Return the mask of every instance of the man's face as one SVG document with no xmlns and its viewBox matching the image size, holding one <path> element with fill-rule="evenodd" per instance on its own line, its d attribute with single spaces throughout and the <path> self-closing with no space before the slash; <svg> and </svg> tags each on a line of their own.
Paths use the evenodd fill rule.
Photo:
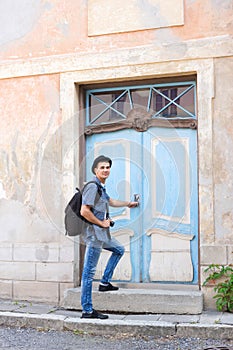
<svg viewBox="0 0 233 350">
<path fill-rule="evenodd" d="M 104 183 L 107 178 L 109 177 L 110 173 L 110 164 L 107 162 L 99 162 L 97 165 L 96 169 L 95 167 L 95 172 L 96 176 L 100 181 Z"/>
</svg>

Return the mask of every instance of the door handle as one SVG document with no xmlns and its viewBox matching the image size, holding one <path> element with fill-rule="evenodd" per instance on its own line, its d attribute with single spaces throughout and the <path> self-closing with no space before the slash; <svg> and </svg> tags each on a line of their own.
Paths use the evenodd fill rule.
<svg viewBox="0 0 233 350">
<path fill-rule="evenodd" d="M 138 206 L 139 205 L 140 195 L 138 194 L 134 194 L 134 202 L 138 202 Z"/>
</svg>

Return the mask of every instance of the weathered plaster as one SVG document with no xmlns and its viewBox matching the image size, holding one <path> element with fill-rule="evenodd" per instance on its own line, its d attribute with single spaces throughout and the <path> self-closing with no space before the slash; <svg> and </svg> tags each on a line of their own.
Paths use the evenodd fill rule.
<svg viewBox="0 0 233 350">
<path fill-rule="evenodd" d="M 19 1 L 15 0 L 10 0 L 6 1 L 1 1 L 0 4 L 0 46 L 3 50 L 3 45 L 10 44 L 14 43 L 15 41 L 23 38 L 28 32 L 32 31 L 34 26 L 37 21 L 40 14 L 40 0 L 23 0 Z"/>
<path fill-rule="evenodd" d="M 4 188 L 3 189 L 3 185 L 0 181 L 0 199 L 5 198 L 6 198 L 6 194 Z"/>
<path fill-rule="evenodd" d="M 121 1 L 111 0 L 106 1 L 104 0 L 88 0 L 88 35 L 97 35 L 115 33 L 136 31 L 139 30 L 152 29 L 180 25 L 184 25 L 184 11 L 183 0 L 176 0 L 176 5 L 175 8 L 173 0 L 166 0 L 166 3 L 162 0 L 139 1 L 133 0 L 124 0 L 124 3 L 123 7 Z"/>
<path fill-rule="evenodd" d="M 26 206 L 18 201 L 14 200 L 4 199 L 0 199 L 0 216 L 1 238 L 1 242 L 27 242 L 48 243 L 52 241 L 55 242 L 59 240 L 59 233 L 56 226 L 48 221 L 48 219 L 42 218 L 38 215 L 38 212 L 32 212 L 29 207 Z"/>
<path fill-rule="evenodd" d="M 53 133 L 59 125 L 59 105 L 58 84 L 57 77 L 44 77 L 31 78 L 0 81 L 0 106 L 1 114 L 8 117 L 2 118 L 1 128 L 0 149 L 0 179 L 7 198 L 15 199 L 23 203 L 30 203 L 31 206 L 35 207 L 39 185 L 42 159 L 47 145 Z M 55 150 L 53 157 L 53 162 L 56 163 L 58 156 L 58 150 Z M 50 109 L 50 115 L 47 114 Z M 23 121 L 21 124 L 19 120 Z"/>
<path fill-rule="evenodd" d="M 51 277 L 55 288 L 51 289 L 50 300 L 57 301 L 59 286 L 59 275 L 64 283 L 71 283 L 73 276 L 71 265 L 74 259 L 73 248 L 73 242 L 64 238 L 64 229 L 62 225 L 61 204 L 62 200 L 61 183 L 61 142 L 60 129 L 61 119 L 59 102 L 59 75 L 42 76 L 3 80 L 0 81 L 0 109 L 3 116 L 1 126 L 0 149 L 0 179 L 1 183 L 0 216 L 0 241 L 11 256 L 11 261 L 2 253 L 0 257 L 1 263 L 0 280 L 5 291 L 1 296 L 12 298 L 24 291 L 23 286 L 19 284 L 24 280 L 31 280 L 32 295 L 39 300 L 39 294 L 43 298 L 43 293 L 38 289 L 34 289 L 33 285 L 38 278 L 38 274 L 34 271 L 40 271 L 40 278 L 44 283 L 46 275 L 42 273 L 43 269 L 37 264 L 44 262 L 51 263 L 56 271 Z M 11 284 L 14 288 L 9 288 L 9 284 L 3 284 L 4 279 L 12 280 Z M 7 277 L 4 272 L 9 270 L 10 272 Z M 5 245 L 10 245 L 9 250 Z M 66 257 L 69 251 L 69 259 Z M 38 283 L 38 287 L 44 285 Z M 9 269 L 5 267 L 9 264 Z"/>
<path fill-rule="evenodd" d="M 1 59 L 6 60 L 11 59 L 13 60 L 34 57 L 43 57 L 51 55 L 61 55 L 69 53 L 78 53 L 90 51 L 97 53 L 113 49 L 126 48 L 149 45 L 160 45 L 162 36 L 164 42 L 182 42 L 190 39 L 207 38 L 232 33 L 232 2 L 229 0 L 222 0 L 220 4 L 216 1 L 210 0 L 184 0 L 184 25 L 171 27 L 104 35 L 96 37 L 88 37 L 87 28 L 87 17 L 88 9 L 86 0 L 70 0 L 66 1 L 52 0 L 31 1 L 27 0 L 20 1 L 14 0 L 10 0 L 3 7 L 4 20 L 0 22 L 0 33 L 3 33 L 5 39 L 9 42 L 1 47 Z M 147 1 L 137 2 L 142 4 L 142 13 L 146 13 L 146 8 L 151 2 Z M 20 15 L 26 13 L 26 17 L 19 23 L 18 19 Z M 15 26 L 7 15 L 10 11 L 10 18 L 16 18 Z M 124 8 L 124 1 L 119 1 L 119 7 Z M 174 0 L 174 8 L 178 1 Z M 16 38 L 12 41 L 9 41 L 10 38 Z"/>
<path fill-rule="evenodd" d="M 214 102 L 213 124 L 214 126 L 214 150 L 213 154 L 214 162 L 214 176 L 215 184 L 214 188 L 215 200 L 215 216 L 216 220 L 215 224 L 216 240 L 218 243 L 229 244 L 233 241 L 233 209 L 232 205 L 233 191 L 233 180 L 232 176 L 233 172 L 232 151 L 233 147 L 233 132 L 232 119 L 233 91 L 232 83 L 233 75 L 233 58 L 223 59 L 215 59 L 216 96 Z"/>
<path fill-rule="evenodd" d="M 24 60 L 18 60 L 14 62 L 6 62 L 0 63 L 0 79 L 25 76 L 50 74 L 77 71 L 91 70 L 96 68 L 105 67 L 125 67 L 126 70 L 129 66 L 168 62 L 175 60 L 210 59 L 217 57 L 224 57 L 231 56 L 233 51 L 233 41 L 230 35 L 225 35 L 193 40 L 189 40 L 181 42 L 169 42 L 146 45 L 135 46 L 132 48 L 125 48 L 111 49 L 104 52 L 93 52 L 86 49 L 85 53 L 59 55 L 55 56 L 48 56 L 44 58 L 36 58 Z"/>
</svg>

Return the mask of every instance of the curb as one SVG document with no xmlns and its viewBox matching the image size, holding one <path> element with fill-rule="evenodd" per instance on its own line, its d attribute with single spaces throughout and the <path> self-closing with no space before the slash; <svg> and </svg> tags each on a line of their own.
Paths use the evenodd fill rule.
<svg viewBox="0 0 233 350">
<path fill-rule="evenodd" d="M 176 332 L 174 324 L 170 323 L 157 322 L 153 321 L 149 322 L 141 321 L 130 321 L 130 322 L 119 320 L 98 320 L 92 321 L 86 320 L 78 321 L 78 322 L 73 319 L 65 321 L 64 326 L 66 330 L 73 330 L 90 333 L 94 335 L 116 335 L 117 333 L 124 334 L 128 334 L 132 336 L 140 335 L 141 336 L 145 335 L 150 336 L 170 336 L 175 335 Z"/>
<path fill-rule="evenodd" d="M 176 335 L 179 337 L 194 337 L 203 338 L 222 339 L 233 339 L 233 326 L 231 325 L 221 324 L 215 325 L 217 324 L 183 324 L 181 323 L 176 326 L 177 330 Z"/>
<path fill-rule="evenodd" d="M 32 314 L 27 314 L 8 312 L 0 312 L 0 326 L 20 327 L 20 328 L 24 327 L 47 330 L 55 330 L 60 331 L 64 330 L 64 322 L 66 318 L 65 316 L 53 315 L 44 314 L 40 315 Z"/>
<path fill-rule="evenodd" d="M 138 321 L 112 320 L 89 320 L 58 315 L 48 314 L 37 315 L 35 314 L 27 314 L 8 312 L 0 312 L 0 326 L 20 327 L 27 327 L 45 331 L 49 330 L 64 331 L 75 331 L 78 333 L 83 334 L 87 333 L 95 335 L 114 335 L 118 333 L 128 334 L 132 336 L 136 335 L 145 336 L 167 336 L 190 337 L 221 339 L 233 339 L 233 326 L 225 324 L 215 324 L 211 325 L 207 324 L 201 324 L 175 323 L 156 321 Z"/>
</svg>

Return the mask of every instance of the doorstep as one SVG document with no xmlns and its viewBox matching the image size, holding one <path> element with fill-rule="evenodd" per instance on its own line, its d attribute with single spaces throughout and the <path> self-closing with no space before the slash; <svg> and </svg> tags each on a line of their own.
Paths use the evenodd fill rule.
<svg viewBox="0 0 233 350">
<path fill-rule="evenodd" d="M 130 284 L 113 283 L 119 286 L 119 290 L 110 292 L 98 292 L 98 284 L 94 283 L 93 288 L 93 304 L 96 309 L 100 311 L 126 313 L 131 313 L 170 314 L 201 314 L 203 310 L 203 293 L 199 290 L 197 286 L 181 285 L 174 285 L 136 284 Z M 64 300 L 62 306 L 67 309 L 76 310 L 81 310 L 80 298 L 81 288 L 79 287 L 66 290 L 64 294 Z"/>
</svg>

